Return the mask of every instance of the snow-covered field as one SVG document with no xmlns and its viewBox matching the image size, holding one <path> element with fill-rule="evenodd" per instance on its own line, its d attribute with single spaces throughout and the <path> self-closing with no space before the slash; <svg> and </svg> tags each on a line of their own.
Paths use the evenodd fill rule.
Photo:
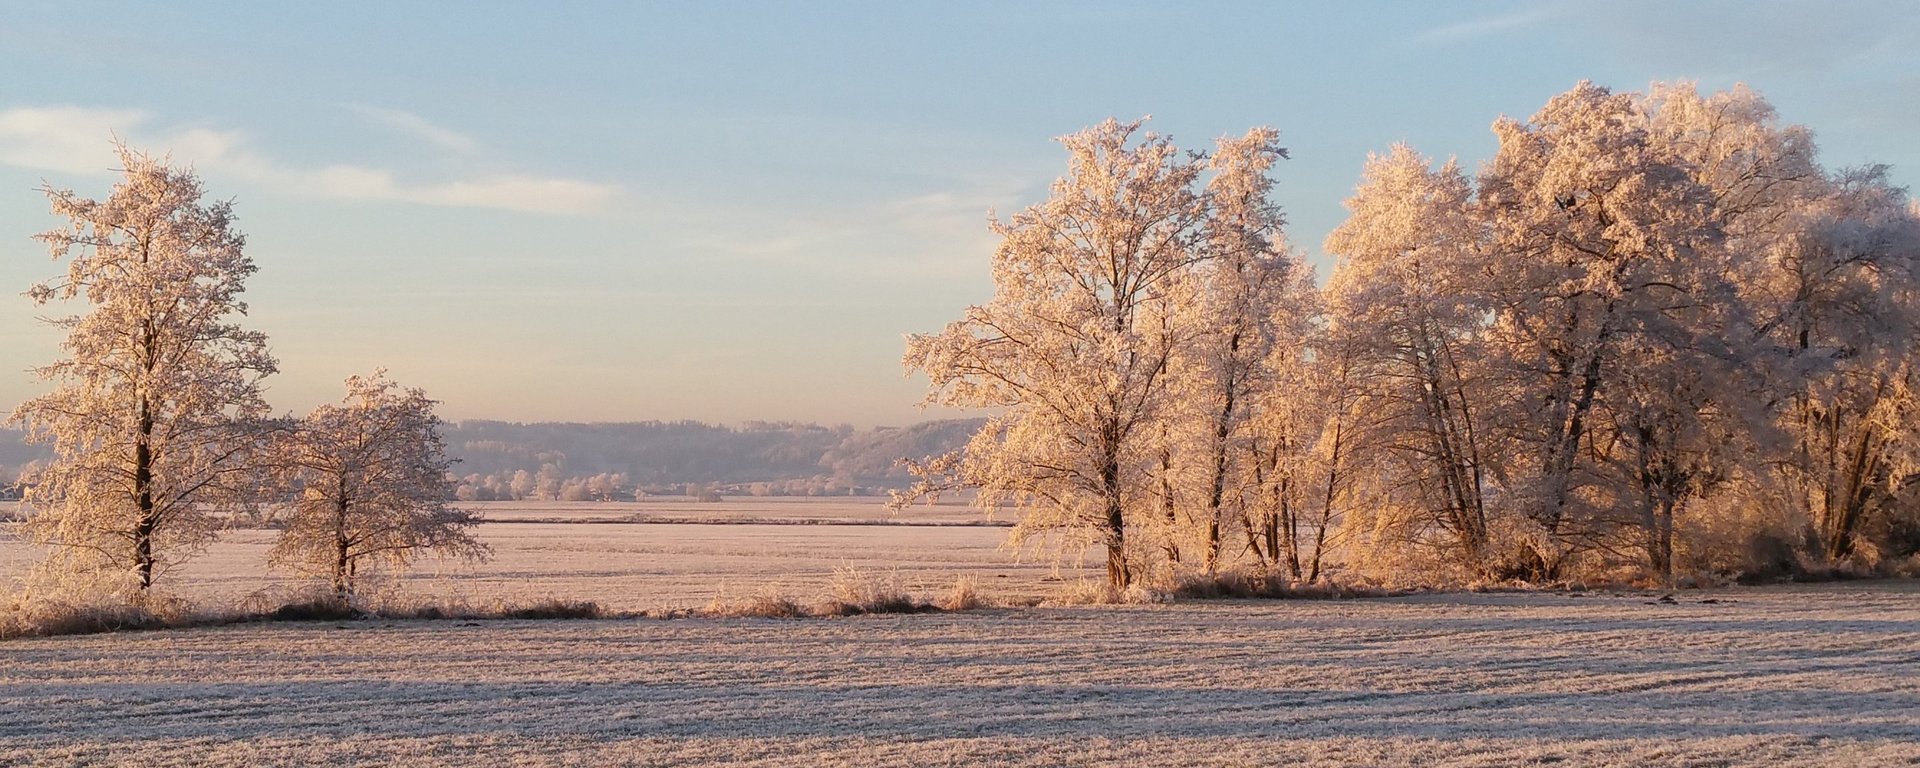
<svg viewBox="0 0 1920 768">
<path fill-rule="evenodd" d="M 983 595 L 1002 600 L 1035 598 L 1058 590 L 1058 581 L 1099 575 L 1076 558 L 1060 564 L 1047 549 L 1005 550 L 1007 528 L 983 525 L 980 513 L 961 506 L 918 507 L 893 515 L 874 498 L 833 499 L 767 498 L 704 504 L 690 502 L 598 503 L 518 502 L 473 504 L 490 522 L 479 527 L 478 536 L 495 550 L 492 561 L 476 564 L 427 560 L 396 586 L 407 595 L 482 605 L 495 601 L 524 602 L 550 598 L 596 601 L 609 610 L 623 611 L 700 606 L 719 596 L 738 598 L 773 591 L 807 602 L 826 596 L 837 569 L 854 568 L 923 595 L 944 594 L 958 577 L 972 577 Z M 231 607 L 257 595 L 261 604 L 284 598 L 297 582 L 267 569 L 266 558 L 276 530 L 229 530 L 204 554 L 158 580 L 161 588 L 212 607 Z M 25 571 L 40 554 L 0 523 L 0 585 Z M 635 519 L 693 521 L 700 523 L 627 522 Z"/>
<path fill-rule="evenodd" d="M 794 620 L 649 619 L 462 623 L 367 621 L 264 625 L 5 641 L 0 655 L 0 764 L 254 765 L 259 764 L 558 765 L 744 762 L 771 765 L 1264 765 L 1277 763 L 1447 765 L 1895 765 L 1920 763 L 1920 588 L 1910 581 L 1684 592 L 1670 605 L 1646 595 L 1484 594 L 1322 602 L 1220 602 L 1138 607 L 995 610 L 957 614 Z"/>
<path fill-rule="evenodd" d="M 1673 605 L 1652 594 L 1465 594 L 1322 602 L 1209 602 L 1114 608 L 997 609 L 957 614 L 795 620 L 363 621 L 253 625 L 0 642 L 0 764 L 254 765 L 259 764 L 551 765 L 745 762 L 775 765 L 1375 764 L 1920 765 L 1920 583 L 1883 582 L 1679 592 Z M 498 555 L 490 564 L 431 566 L 400 586 L 416 595 L 467 600 L 593 599 L 616 611 L 692 605 L 769 590 L 805 600 L 824 596 L 836 568 L 858 567 L 931 595 L 966 574 L 991 598 L 1044 595 L 1091 570 L 1055 572 L 1047 555 L 1002 550 L 1005 528 L 952 525 L 975 519 L 963 508 L 937 508 L 914 520 L 929 526 L 819 524 L 901 522 L 868 501 L 732 500 L 724 504 L 492 505 L 481 533 Z M 272 531 L 238 530 L 163 583 L 176 592 L 217 606 L 291 586 L 262 570 Z M 0 532 L 0 577 L 20 572 L 34 552 Z M 636 516 L 695 523 L 615 523 Z"/>
</svg>

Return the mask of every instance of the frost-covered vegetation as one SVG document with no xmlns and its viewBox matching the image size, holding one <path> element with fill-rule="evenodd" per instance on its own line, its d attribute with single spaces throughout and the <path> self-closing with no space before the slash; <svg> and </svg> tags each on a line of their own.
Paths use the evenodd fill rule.
<svg viewBox="0 0 1920 768">
<path fill-rule="evenodd" d="M 482 557 L 486 549 L 465 533 L 477 521 L 446 504 L 453 487 L 431 399 L 383 380 L 351 378 L 345 407 L 324 406 L 304 420 L 271 417 L 262 381 L 277 369 L 263 333 L 242 328 L 244 281 L 256 271 L 228 202 L 208 202 L 194 172 L 119 145 L 122 177 L 103 201 L 48 186 L 43 190 L 66 225 L 38 235 L 67 272 L 26 291 L 37 305 L 78 303 L 85 311 L 45 321 L 65 333 L 63 358 L 34 370 L 55 388 L 19 406 L 12 415 L 31 442 L 51 445 L 51 458 L 21 478 L 24 536 L 48 548 L 45 558 L 8 602 L 0 623 L 34 632 L 59 624 L 170 623 L 183 612 L 172 597 L 153 590 L 156 579 L 211 546 L 221 528 L 269 510 L 281 525 L 272 563 L 327 580 L 337 602 L 351 598 L 357 574 L 376 566 L 403 567 L 419 554 Z"/>
<path fill-rule="evenodd" d="M 534 765 L 1297 765 L 1906 765 L 1920 757 L 1920 599 L 1909 582 L 1688 591 L 1669 604 L 1653 593 L 1452 594 L 1353 602 L 1215 603 L 859 617 L 821 621 L 741 619 L 461 622 L 332 621 L 9 641 L 0 652 L 0 764 L 240 766 L 290 764 Z"/>
<path fill-rule="evenodd" d="M 893 507 L 964 490 L 977 509 L 1011 509 L 1012 547 L 1047 546 L 1064 562 L 1102 550 L 1106 579 L 1055 590 L 1052 601 L 1154 603 L 1177 597 L 1337 596 L 1487 584 L 1707 583 L 1815 575 L 1913 574 L 1920 561 L 1920 209 L 1877 168 L 1823 168 L 1808 129 L 1784 123 L 1747 88 L 1706 95 L 1685 84 L 1623 94 L 1582 82 L 1526 120 L 1497 120 L 1498 153 L 1474 175 L 1401 146 L 1367 161 L 1344 223 L 1325 242 L 1339 261 L 1323 285 L 1289 242 L 1271 190 L 1284 151 L 1273 128 L 1257 128 L 1197 153 L 1115 119 L 1063 139 L 1070 166 L 1046 200 L 995 224 L 994 297 L 937 333 L 908 337 L 906 366 L 929 377 L 928 403 L 989 409 L 988 418 L 868 430 L 783 423 L 727 428 L 690 422 L 584 425 L 443 424 L 426 394 L 376 377 L 348 379 L 348 398 L 301 418 L 272 416 L 262 381 L 277 368 L 262 333 L 244 328 L 243 283 L 255 270 L 228 203 L 206 201 L 197 175 L 122 146 L 123 177 L 104 201 L 46 188 L 62 226 L 40 236 L 68 272 L 27 291 L 34 302 L 84 309 L 49 322 L 66 335 L 62 358 L 36 370 L 54 390 L 19 406 L 12 420 L 48 452 L 19 478 L 25 514 L 16 531 L 47 554 L 8 603 L 14 625 L 83 625 L 191 623 L 196 610 L 154 584 L 220 544 L 268 545 L 262 564 L 289 580 L 243 594 L 279 596 L 318 615 L 372 613 L 423 559 L 472 565 L 498 552 L 469 505 L 500 499 L 616 503 L 663 491 L 710 503 L 726 496 L 859 495 L 918 478 Z M 705 614 L 782 616 L 909 612 L 999 600 L 969 573 L 929 586 L 837 577 L 824 601 L 750 584 L 706 600 Z"/>
<path fill-rule="evenodd" d="M 645 496 L 678 495 L 825 496 L 876 495 L 911 484 L 911 476 L 897 464 L 901 457 L 943 452 L 961 444 L 980 426 L 980 420 L 934 420 L 902 427 L 858 428 L 801 423 L 750 422 L 736 428 L 693 421 L 587 424 L 468 421 L 448 425 L 445 435 L 450 455 L 459 458 L 457 492 L 459 500 L 623 501 Z"/>
<path fill-rule="evenodd" d="M 961 446 L 981 426 L 982 419 L 949 419 L 867 429 L 794 422 L 750 422 L 734 427 L 693 421 L 602 423 L 520 423 L 483 420 L 450 421 L 441 427 L 447 455 L 457 462 L 453 501 L 621 501 L 664 496 L 879 496 L 910 485 L 914 478 L 898 463 L 902 457 L 940 453 Z M 0 500 L 17 499 L 16 479 L 43 466 L 52 455 L 46 446 L 27 443 L 19 431 L 0 428 Z"/>
<path fill-rule="evenodd" d="M 608 615 L 692 613 L 770 596 L 787 600 L 806 613 L 823 613 L 851 581 L 871 580 L 874 593 L 901 592 L 920 604 L 951 605 L 956 583 L 971 583 L 975 602 L 1022 606 L 1053 599 L 1066 585 L 1093 577 L 1079 552 L 1060 561 L 1048 547 L 1005 548 L 1006 527 L 979 524 L 979 514 L 962 505 L 943 505 L 894 515 L 870 498 L 746 498 L 710 503 L 681 500 L 613 503 L 491 502 L 468 505 L 482 521 L 470 533 L 492 553 L 485 561 L 428 558 L 405 572 L 382 568 L 359 574 L 354 606 L 375 613 L 406 616 L 436 606 L 448 615 L 481 613 L 550 601 L 597 603 Z M 144 607 L 181 624 L 224 616 L 270 614 L 284 604 L 309 602 L 328 596 L 327 580 L 270 564 L 283 530 L 246 525 L 223 529 L 202 553 L 167 572 Z M 81 612 L 113 618 L 126 604 L 125 596 L 18 590 L 28 601 L 0 600 L 0 626 L 18 618 L 2 635 L 33 632 L 31 626 Z M 0 595 L 39 578 L 32 567 L 45 549 L 18 537 L 17 527 L 0 522 Z"/>
<path fill-rule="evenodd" d="M 1474 175 L 1401 146 L 1368 161 L 1345 222 L 1325 242 L 1338 261 L 1325 285 L 1316 287 L 1269 199 L 1268 169 L 1285 156 L 1270 128 L 1219 141 L 1212 153 L 1190 153 L 1132 123 L 1111 122 L 1061 139 L 1072 159 L 1049 199 L 995 224 L 994 297 L 937 333 L 909 337 L 905 365 L 930 377 L 929 403 L 1001 409 L 965 448 L 916 464 L 923 481 L 896 504 L 970 487 L 983 507 L 1022 510 L 1016 538 L 1046 533 L 1106 549 L 1112 589 L 1244 569 L 1264 578 L 1460 584 L 1505 581 L 1722 579 L 1803 573 L 1913 570 L 1920 539 L 1920 210 L 1880 167 L 1829 169 L 1818 164 L 1810 130 L 1780 122 L 1767 102 L 1747 88 L 1707 94 L 1683 84 L 1624 94 L 1582 82 L 1526 120 L 1497 120 L 1498 153 Z"/>
</svg>

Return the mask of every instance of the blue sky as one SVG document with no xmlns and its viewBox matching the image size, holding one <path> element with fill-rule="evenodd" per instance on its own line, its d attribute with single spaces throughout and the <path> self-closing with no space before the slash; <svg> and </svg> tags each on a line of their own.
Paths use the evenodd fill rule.
<svg viewBox="0 0 1920 768">
<path fill-rule="evenodd" d="M 1326 269 L 1319 250 L 1367 156 L 1398 141 L 1475 166 L 1495 148 L 1488 127 L 1499 114 L 1525 116 L 1581 79 L 1635 91 L 1656 80 L 1689 79 L 1715 90 L 1742 81 L 1765 93 L 1786 119 L 1813 127 L 1828 165 L 1889 162 L 1904 185 L 1920 179 L 1920 16 L 1909 3 L 749 3 L 66 3 L 9 3 L 0 31 L 0 295 L 58 272 L 31 235 L 56 225 L 37 189 L 43 180 L 97 197 L 112 183 L 109 135 L 196 166 L 213 196 L 233 199 L 260 271 L 250 284 L 251 326 L 269 334 L 283 371 L 269 381 L 275 407 L 296 412 L 338 396 L 341 378 L 378 367 L 442 400 L 447 417 L 528 420 L 789 419 L 892 425 L 945 414 L 915 409 L 923 384 L 900 374 L 901 334 L 933 330 L 989 295 L 987 210 L 1009 213 L 1040 199 L 1065 162 L 1052 138 L 1111 117 L 1154 115 L 1150 127 L 1196 149 L 1260 123 L 1277 127 L 1293 156 L 1276 173 L 1293 240 Z M 56 357 L 59 339 L 24 298 L 0 299 L 0 407 L 45 390 L 23 369 Z"/>
</svg>

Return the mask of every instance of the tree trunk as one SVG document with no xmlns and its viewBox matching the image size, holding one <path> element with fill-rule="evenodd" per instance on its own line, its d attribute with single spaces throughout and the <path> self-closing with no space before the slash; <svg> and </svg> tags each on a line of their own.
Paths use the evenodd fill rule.
<svg viewBox="0 0 1920 768">
<path fill-rule="evenodd" d="M 1105 537 L 1108 549 L 1108 584 L 1117 590 L 1122 590 L 1129 586 L 1130 578 L 1126 552 L 1124 507 L 1120 485 L 1117 428 L 1113 428 L 1106 446 L 1106 455 L 1102 457 L 1101 477 L 1105 506 Z"/>
<path fill-rule="evenodd" d="M 138 435 L 136 439 L 134 459 L 134 481 L 138 517 L 133 531 L 134 563 L 141 591 L 147 590 L 152 584 L 155 561 L 153 552 L 152 539 L 158 523 L 153 492 L 153 454 L 151 444 L 155 424 L 149 400 L 144 395 L 140 398 L 138 410 Z"/>
<path fill-rule="evenodd" d="M 1585 421 L 1597 396 L 1603 365 L 1603 346 L 1609 334 L 1603 330 L 1583 369 L 1578 396 L 1566 407 L 1564 420 L 1556 423 L 1548 445 L 1547 459 L 1543 463 L 1548 489 L 1546 504 L 1538 519 L 1550 536 L 1558 537 L 1572 489 L 1572 473 L 1586 428 Z M 1542 562 L 1555 562 L 1558 556 L 1551 558 L 1544 551 L 1541 555 Z"/>
<path fill-rule="evenodd" d="M 1238 402 L 1236 395 L 1239 384 L 1230 368 L 1224 384 L 1224 403 L 1215 420 L 1213 435 L 1209 490 L 1205 512 L 1207 519 L 1204 566 L 1208 574 L 1216 573 L 1221 545 L 1221 509 L 1223 505 L 1228 467 L 1228 439 L 1232 432 L 1233 418 Z M 1240 334 L 1236 332 L 1230 339 L 1229 348 L 1231 356 L 1237 357 L 1241 342 Z"/>
<path fill-rule="evenodd" d="M 1862 420 L 1858 428 L 1859 437 L 1850 449 L 1843 484 L 1838 494 L 1829 493 L 1829 498 L 1838 495 L 1837 503 L 1828 502 L 1826 529 L 1823 533 L 1823 554 L 1831 563 L 1842 560 L 1852 555 L 1855 531 L 1870 499 L 1874 475 L 1879 472 L 1878 449 L 1873 438 L 1873 427 Z"/>
<path fill-rule="evenodd" d="M 1182 560 L 1179 545 L 1179 530 L 1171 474 L 1173 464 L 1168 428 L 1162 423 L 1161 430 L 1160 480 L 1160 491 L 1163 516 L 1167 531 L 1164 549 L 1169 561 L 1177 564 Z"/>
<path fill-rule="evenodd" d="M 335 555 L 333 567 L 333 584 L 336 597 L 346 602 L 352 595 L 352 581 L 353 561 L 350 555 L 351 545 L 347 533 L 348 516 L 350 503 L 347 496 L 346 479 L 343 473 L 337 480 L 336 494 L 334 505 L 334 533 Z"/>
<path fill-rule="evenodd" d="M 1670 588 L 1674 583 L 1673 554 L 1673 531 L 1674 515 L 1677 502 L 1671 495 L 1666 495 L 1657 504 L 1653 521 L 1654 527 L 1651 532 L 1651 559 L 1654 572 L 1658 575 L 1664 585 Z"/>
<path fill-rule="evenodd" d="M 1298 537 L 1298 513 L 1291 503 L 1294 491 L 1291 482 L 1291 475 L 1281 478 L 1279 503 L 1280 507 L 1281 543 L 1290 576 L 1297 581 L 1302 576 L 1302 567 L 1300 557 L 1300 545 Z"/>
</svg>

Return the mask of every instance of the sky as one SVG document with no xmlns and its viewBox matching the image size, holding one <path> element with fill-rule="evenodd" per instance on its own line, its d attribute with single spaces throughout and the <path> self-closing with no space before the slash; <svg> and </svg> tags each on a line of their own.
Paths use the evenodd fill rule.
<svg viewBox="0 0 1920 768">
<path fill-rule="evenodd" d="M 276 409 L 296 413 L 341 396 L 343 378 L 378 368 L 440 400 L 443 417 L 525 421 L 794 420 L 873 426 L 957 415 L 917 406 L 926 382 L 902 375 L 903 334 L 934 331 L 991 296 L 989 219 L 1040 201 L 1066 164 L 1055 138 L 1112 117 L 1152 117 L 1147 127 L 1195 150 L 1259 124 L 1277 127 L 1292 156 L 1274 173 L 1291 240 L 1326 274 L 1320 242 L 1339 223 L 1366 156 L 1400 142 L 1474 168 L 1496 149 L 1489 127 L 1501 114 L 1523 118 L 1582 79 L 1631 92 L 1657 81 L 1689 80 L 1716 91 L 1743 82 L 1763 93 L 1787 121 L 1811 126 L 1829 167 L 1887 162 L 1901 185 L 1920 180 L 1920 17 L 1908 2 L 1241 3 L 1099 2 L 117 3 L 11 1 L 0 14 L 0 408 L 48 390 L 27 369 L 59 357 L 59 334 L 35 318 L 79 309 L 35 306 L 17 293 L 63 269 L 31 235 L 54 227 L 42 185 L 103 197 L 114 182 L 112 138 L 196 168 L 211 198 L 232 200 L 259 272 L 249 280 L 247 326 L 267 333 L 281 365 L 267 392 Z"/>
</svg>

